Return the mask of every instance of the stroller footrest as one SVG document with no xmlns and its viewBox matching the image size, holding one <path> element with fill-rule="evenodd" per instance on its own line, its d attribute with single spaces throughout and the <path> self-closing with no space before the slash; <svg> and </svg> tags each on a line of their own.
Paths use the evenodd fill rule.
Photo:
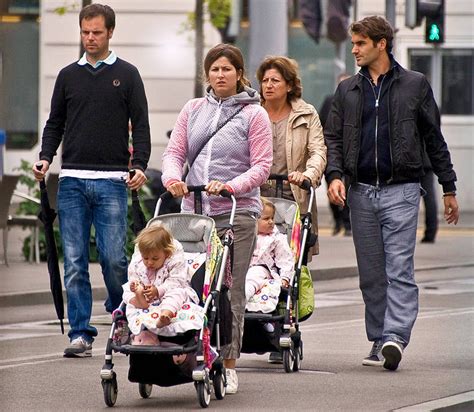
<svg viewBox="0 0 474 412">
<path fill-rule="evenodd" d="M 277 321 L 282 320 L 284 319 L 284 315 L 277 315 L 269 313 L 268 314 L 257 312 L 246 312 L 244 316 L 245 319 L 249 320 L 253 320 L 265 322 L 273 322 Z"/>
<path fill-rule="evenodd" d="M 197 350 L 197 345 L 187 346 L 179 345 L 167 346 L 165 347 L 157 345 L 158 346 L 153 346 L 127 345 L 123 345 L 113 348 L 121 353 L 128 354 L 147 354 L 151 355 L 155 354 L 178 355 L 185 353 L 189 353 L 193 352 Z"/>
</svg>

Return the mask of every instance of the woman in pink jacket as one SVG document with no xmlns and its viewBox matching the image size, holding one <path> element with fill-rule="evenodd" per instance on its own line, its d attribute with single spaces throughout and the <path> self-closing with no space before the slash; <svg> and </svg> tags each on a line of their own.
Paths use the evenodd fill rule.
<svg viewBox="0 0 474 412">
<path fill-rule="evenodd" d="M 245 307 L 245 278 L 256 239 L 256 220 L 262 209 L 259 188 L 268 178 L 272 160 L 272 134 L 268 115 L 260 105 L 260 97 L 257 91 L 249 87 L 249 82 L 245 77 L 243 57 L 238 47 L 220 43 L 209 51 L 204 61 L 205 76 L 209 86 L 205 97 L 189 100 L 180 112 L 163 158 L 163 184 L 174 197 L 184 196 L 182 207 L 183 212 L 193 212 L 193 194 L 189 195 L 187 185 L 206 185 L 206 192 L 203 196 L 203 213 L 214 218 L 220 237 L 225 233 L 231 207 L 229 200 L 218 196 L 222 189 L 227 189 L 235 195 L 237 202 L 237 211 L 234 221 L 233 285 L 231 289 L 232 327 L 232 343 L 222 348 L 227 377 L 227 393 L 237 393 L 238 382 L 235 366 L 241 350 Z M 183 165 L 188 162 L 188 171 L 185 181 L 182 181 Z"/>
</svg>

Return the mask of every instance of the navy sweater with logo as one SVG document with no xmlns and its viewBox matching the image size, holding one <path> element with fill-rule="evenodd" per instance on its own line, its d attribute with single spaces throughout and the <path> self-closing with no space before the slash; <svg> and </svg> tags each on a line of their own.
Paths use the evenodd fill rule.
<svg viewBox="0 0 474 412">
<path fill-rule="evenodd" d="M 132 167 L 146 170 L 151 148 L 147 101 L 142 80 L 136 67 L 118 58 L 113 65 L 103 64 L 96 68 L 87 64 L 83 66 L 74 63 L 61 70 L 57 78 L 52 98 L 50 115 L 43 132 L 42 145 L 39 159 L 51 161 L 62 141 L 62 168 L 71 169 L 109 171 L 127 171 L 129 163 L 129 121 L 132 126 L 133 152 Z"/>
</svg>

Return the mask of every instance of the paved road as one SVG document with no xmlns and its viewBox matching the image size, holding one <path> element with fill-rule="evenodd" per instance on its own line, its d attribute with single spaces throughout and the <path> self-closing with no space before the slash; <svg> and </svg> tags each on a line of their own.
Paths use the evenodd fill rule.
<svg viewBox="0 0 474 412">
<path fill-rule="evenodd" d="M 424 271 L 417 273 L 420 288 L 421 308 L 411 343 L 397 372 L 389 372 L 379 368 L 362 367 L 361 361 L 371 347 L 366 340 L 363 322 L 363 306 L 356 278 L 350 278 L 318 282 L 316 297 L 318 311 L 302 326 L 305 354 L 301 372 L 285 374 L 280 367 L 266 363 L 266 356 L 244 355 L 238 365 L 240 388 L 238 394 L 226 396 L 222 401 L 212 399 L 210 409 L 261 411 L 269 410 L 348 411 L 387 411 L 414 406 L 417 411 L 438 409 L 443 405 L 458 404 L 457 410 L 471 410 L 474 403 L 474 353 L 474 286 L 472 266 Z M 22 307 L 3 307 L 3 315 L 19 314 L 15 324 L 5 322 L 0 327 L 0 397 L 3 411 L 97 411 L 105 409 L 99 375 L 103 360 L 104 343 L 108 329 L 108 318 L 99 304 L 94 305 L 94 320 L 99 329 L 99 336 L 94 345 L 93 357 L 88 359 L 65 359 L 61 356 L 65 340 L 46 305 L 37 305 L 24 312 Z M 117 354 L 114 359 L 118 379 L 119 391 L 116 409 L 137 411 L 156 410 L 186 410 L 199 409 L 193 384 L 167 388 L 154 387 L 152 397 L 147 400 L 140 399 L 136 385 L 127 381 L 127 358 Z"/>
</svg>

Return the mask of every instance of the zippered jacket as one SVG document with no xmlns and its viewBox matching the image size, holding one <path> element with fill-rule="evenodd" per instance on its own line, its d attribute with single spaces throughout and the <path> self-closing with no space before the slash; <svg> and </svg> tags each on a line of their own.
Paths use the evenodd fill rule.
<svg viewBox="0 0 474 412">
<path fill-rule="evenodd" d="M 237 200 L 237 208 L 260 214 L 261 210 L 260 193 L 259 187 L 268 179 L 272 162 L 272 131 L 267 112 L 260 106 L 259 93 L 253 89 L 246 87 L 244 91 L 225 99 L 219 99 L 209 88 L 206 97 L 189 100 L 179 114 L 167 147 L 163 155 L 163 171 L 162 180 L 165 187 L 175 180 L 181 181 L 185 162 L 194 159 L 186 178 L 186 185 L 204 185 L 213 180 L 218 180 L 230 186 Z M 213 216 L 228 213 L 232 207 L 228 199 L 203 193 L 203 214 Z M 193 211 L 193 194 L 183 200 L 182 209 L 186 212 Z M 202 147 L 214 131 L 236 113 L 238 113 L 227 123 Z"/>
<path fill-rule="evenodd" d="M 434 170 L 445 192 L 454 191 L 456 178 L 447 145 L 441 132 L 439 111 L 433 96 L 432 90 L 425 76 L 417 72 L 406 70 L 395 62 L 387 90 L 388 114 L 388 139 L 385 139 L 391 162 L 389 166 L 391 173 L 389 178 L 383 183 L 387 184 L 417 180 L 423 175 L 423 152 L 425 148 Z M 336 178 L 341 178 L 345 173 L 352 182 L 358 182 L 358 166 L 359 156 L 365 156 L 361 152 L 361 139 L 368 136 L 362 136 L 362 116 L 364 108 L 364 98 L 363 83 L 369 80 L 359 73 L 340 83 L 336 91 L 332 107 L 324 131 L 325 140 L 328 150 L 328 165 L 326 171 L 326 176 L 329 183 Z"/>
</svg>

